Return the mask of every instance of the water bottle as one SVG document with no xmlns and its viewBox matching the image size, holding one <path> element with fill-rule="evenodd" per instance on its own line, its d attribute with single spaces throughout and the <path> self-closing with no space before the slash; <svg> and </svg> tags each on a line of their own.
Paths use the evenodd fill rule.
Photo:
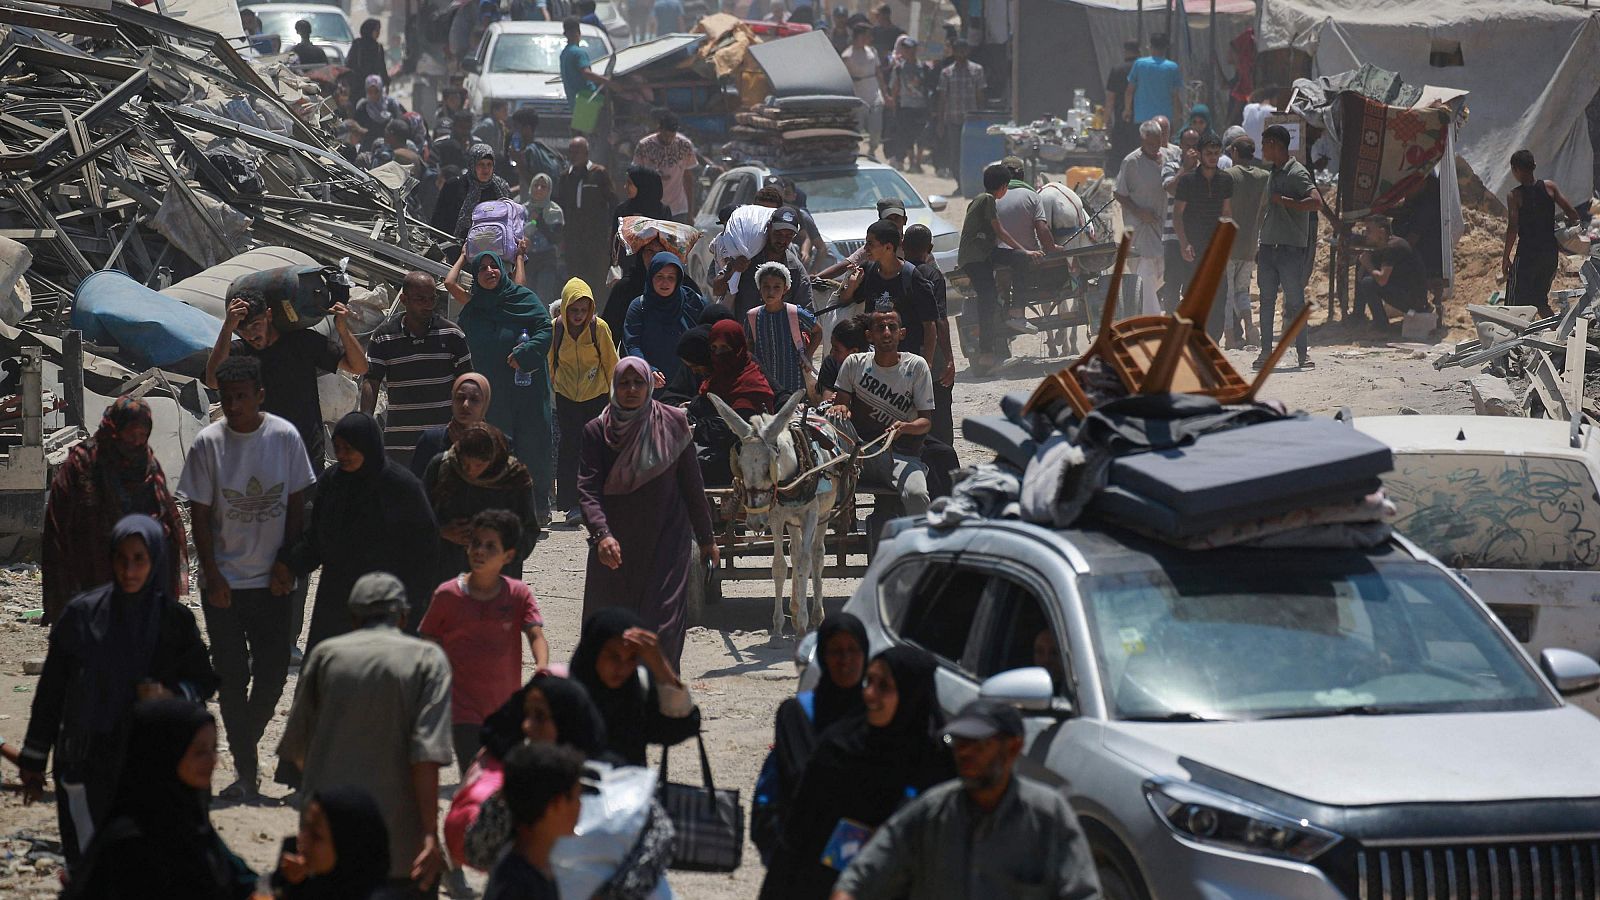
<svg viewBox="0 0 1600 900">
<path fill-rule="evenodd" d="M 514 378 L 514 383 L 518 386 L 532 386 L 533 380 L 531 371 L 519 368 L 516 372 Z M 518 344 L 519 347 L 529 342 L 530 338 L 529 332 L 524 328 L 521 332 Z"/>
</svg>

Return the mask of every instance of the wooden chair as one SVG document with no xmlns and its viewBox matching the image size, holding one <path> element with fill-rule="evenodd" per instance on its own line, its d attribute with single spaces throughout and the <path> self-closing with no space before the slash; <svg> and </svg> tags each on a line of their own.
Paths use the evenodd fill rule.
<svg viewBox="0 0 1600 900">
<path fill-rule="evenodd" d="M 1184 298 L 1173 315 L 1137 316 L 1112 322 L 1130 243 L 1126 234 L 1119 245 L 1114 272 L 1102 316 L 1102 324 L 1093 344 L 1075 361 L 1042 381 L 1024 407 L 1025 414 L 1064 400 L 1080 419 L 1095 407 L 1077 375 L 1092 359 L 1100 359 L 1106 369 L 1116 375 L 1128 394 L 1187 393 L 1202 394 L 1227 404 L 1250 403 L 1309 317 L 1310 305 L 1306 303 L 1284 334 L 1253 381 L 1247 382 L 1231 365 L 1204 328 L 1225 271 L 1237 227 L 1232 221 L 1222 220 L 1188 286 Z"/>
</svg>

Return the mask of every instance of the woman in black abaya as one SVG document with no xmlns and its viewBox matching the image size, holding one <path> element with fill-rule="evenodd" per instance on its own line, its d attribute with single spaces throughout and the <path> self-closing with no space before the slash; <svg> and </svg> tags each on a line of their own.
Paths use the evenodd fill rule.
<svg viewBox="0 0 1600 900">
<path fill-rule="evenodd" d="M 816 659 L 821 676 L 814 690 L 802 692 L 782 703 L 776 712 L 774 749 L 761 778 L 771 779 L 752 805 L 752 840 L 764 856 L 770 857 L 781 834 L 786 808 L 816 747 L 819 737 L 835 723 L 863 713 L 862 686 L 869 644 L 864 624 L 853 614 L 843 613 L 827 617 L 818 629 Z"/>
<path fill-rule="evenodd" d="M 310 525 L 295 544 L 280 551 L 281 577 L 304 577 L 322 567 L 305 650 L 307 655 L 318 642 L 352 630 L 347 602 L 353 584 L 364 575 L 378 570 L 395 575 L 405 586 L 412 608 L 411 625 L 418 623 L 438 581 L 434 578 L 438 531 L 431 506 L 420 482 L 405 468 L 385 457 L 381 427 L 370 415 L 354 411 L 340 420 L 333 433 L 333 447 L 338 464 L 320 475 Z"/>
<path fill-rule="evenodd" d="M 60 834 L 68 865 L 74 864 L 107 814 L 127 740 L 130 712 L 139 699 L 172 694 L 203 702 L 214 694 L 218 682 L 192 612 L 174 599 L 167 562 L 169 551 L 162 523 L 149 515 L 135 514 L 121 518 L 110 533 L 112 582 L 81 594 L 68 603 L 52 629 L 44 669 L 37 684 L 20 765 L 25 796 L 37 799 L 44 788 L 46 767 L 52 752 Z"/>
<path fill-rule="evenodd" d="M 202 704 L 170 698 L 142 702 L 135 707 L 125 756 L 109 818 L 97 833 L 80 867 L 74 869 L 63 900 L 244 900 L 253 894 L 258 878 L 225 844 L 209 822 L 210 786 L 217 755 L 217 726 Z"/>
<path fill-rule="evenodd" d="M 864 711 L 833 724 L 822 736 L 801 777 L 785 819 L 780 840 L 760 893 L 761 900 L 826 900 L 840 872 L 820 861 L 832 835 L 844 819 L 873 830 L 886 821 L 899 807 L 933 785 L 954 777 L 953 761 L 938 734 L 942 722 L 934 681 L 936 662 L 923 651 L 904 645 L 883 650 L 868 666 L 863 695 Z"/>
</svg>

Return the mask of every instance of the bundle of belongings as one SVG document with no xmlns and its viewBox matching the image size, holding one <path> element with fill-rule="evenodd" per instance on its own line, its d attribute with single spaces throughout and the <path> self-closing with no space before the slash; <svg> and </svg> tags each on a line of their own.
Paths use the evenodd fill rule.
<svg viewBox="0 0 1600 900">
<path fill-rule="evenodd" d="M 1394 467 L 1390 448 L 1340 421 L 1289 414 L 1277 405 L 1256 401 L 1255 395 L 1278 357 L 1305 323 L 1302 311 L 1253 385 L 1244 383 L 1194 321 L 1204 322 L 1233 234 L 1232 224 L 1223 224 L 1176 314 L 1109 321 L 1128 244 L 1124 239 L 1100 334 L 1085 356 L 1043 382 L 1031 396 L 1009 395 L 1002 401 L 1002 415 L 966 419 L 963 436 L 995 451 L 998 458 L 958 485 L 953 496 L 929 509 L 930 522 L 947 525 L 972 517 L 1012 516 L 1061 529 L 1087 520 L 1119 527 L 1190 550 L 1226 547 L 1376 547 L 1389 539 L 1396 507 L 1384 496 L 1379 477 Z"/>
<path fill-rule="evenodd" d="M 852 95 L 812 95 L 768 99 L 762 106 L 737 113 L 730 133 L 733 138 L 724 149 L 736 158 L 760 159 L 774 166 L 788 168 L 848 164 L 856 157 L 861 137 L 858 116 L 863 101 Z"/>
<path fill-rule="evenodd" d="M 686 259 L 702 234 L 700 230 L 692 226 L 670 221 L 635 215 L 622 217 L 619 224 L 618 237 L 626 247 L 629 255 L 645 254 L 642 258 L 649 259 L 649 253 L 666 250 L 678 255 L 680 259 Z"/>
</svg>

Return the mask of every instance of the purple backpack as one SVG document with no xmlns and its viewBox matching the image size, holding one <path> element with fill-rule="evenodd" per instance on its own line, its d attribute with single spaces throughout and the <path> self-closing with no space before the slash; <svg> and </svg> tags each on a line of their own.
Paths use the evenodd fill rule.
<svg viewBox="0 0 1600 900">
<path fill-rule="evenodd" d="M 482 252 L 492 251 L 500 254 L 507 265 L 514 265 L 514 256 L 517 243 L 525 234 L 527 226 L 526 208 L 521 204 L 510 200 L 493 200 L 477 204 L 474 208 L 466 239 L 471 258 Z"/>
</svg>

